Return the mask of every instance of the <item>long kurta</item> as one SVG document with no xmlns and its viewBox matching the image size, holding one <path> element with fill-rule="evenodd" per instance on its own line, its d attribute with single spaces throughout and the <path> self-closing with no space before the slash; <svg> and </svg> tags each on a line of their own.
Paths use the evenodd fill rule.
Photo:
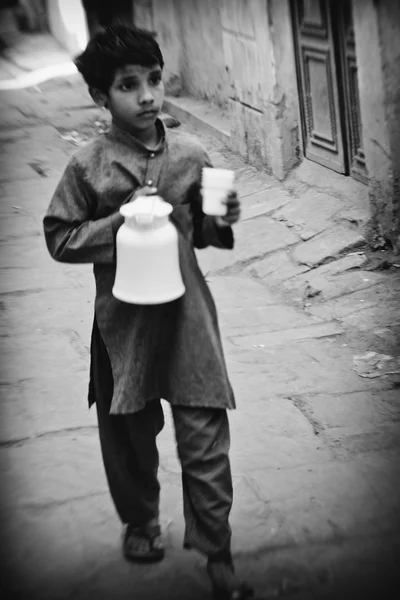
<svg viewBox="0 0 400 600">
<path fill-rule="evenodd" d="M 74 263 L 93 263 L 96 288 L 94 334 L 92 338 L 92 359 L 102 354 L 93 350 L 99 332 L 108 355 L 114 381 L 110 414 L 136 413 L 154 398 L 164 398 L 174 405 L 197 407 L 234 408 L 235 403 L 225 364 L 214 301 L 198 264 L 194 249 L 211 245 L 228 249 L 234 247 L 231 227 L 218 227 L 213 218 L 202 214 L 199 190 L 202 166 L 211 166 L 207 154 L 195 138 L 175 130 L 166 130 L 159 119 L 157 125 L 162 139 L 155 150 L 150 150 L 130 134 L 113 125 L 109 131 L 78 150 L 71 159 L 56 189 L 44 219 L 44 230 L 48 249 L 55 260 Z M 133 192 L 144 185 L 157 187 L 159 195 L 174 207 L 170 219 L 177 228 L 179 236 L 179 261 L 186 292 L 180 299 L 162 305 L 142 306 L 125 303 L 116 299 L 112 294 L 116 268 L 116 234 L 124 220 L 119 211 L 120 206 L 129 200 Z M 89 405 L 96 399 L 89 395 Z"/>
</svg>

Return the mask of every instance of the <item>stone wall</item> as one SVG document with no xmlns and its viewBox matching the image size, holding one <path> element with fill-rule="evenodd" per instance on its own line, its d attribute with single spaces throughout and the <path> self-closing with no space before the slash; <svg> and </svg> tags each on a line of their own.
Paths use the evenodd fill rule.
<svg viewBox="0 0 400 600">
<path fill-rule="evenodd" d="M 253 164 L 263 168 L 282 180 L 298 160 L 299 144 L 298 104 L 292 34 L 288 0 L 135 0 L 135 24 L 155 30 L 166 59 L 165 77 L 167 92 L 174 94 L 184 93 L 207 100 L 223 108 L 228 108 L 231 119 L 231 140 L 232 148 Z"/>
<path fill-rule="evenodd" d="M 157 40 L 162 50 L 165 62 L 164 77 L 166 92 L 173 95 L 179 94 L 182 89 L 181 64 L 183 53 L 181 37 L 174 0 L 135 0 L 133 7 L 133 16 L 135 24 L 138 26 L 155 32 L 157 36 Z"/>
<path fill-rule="evenodd" d="M 179 0 L 175 2 L 179 22 L 179 28 L 184 50 L 182 57 L 182 76 L 184 89 L 188 94 L 206 99 L 223 108 L 227 106 L 229 93 L 228 80 L 224 53 L 221 23 L 221 9 L 219 0 Z"/>
<path fill-rule="evenodd" d="M 165 55 L 167 92 L 174 94 L 187 94 L 208 100 L 224 108 L 228 107 L 231 120 L 231 147 L 251 163 L 262 168 L 282 181 L 297 162 L 301 155 L 297 81 L 289 0 L 135 0 L 135 23 L 155 30 Z M 354 17 L 364 149 L 369 176 L 369 186 L 375 237 L 391 243 L 396 249 L 400 249 L 400 201 L 399 196 L 400 164 L 400 0 L 353 0 Z"/>
<path fill-rule="evenodd" d="M 373 219 L 372 225 L 373 243 L 389 242 L 396 250 L 400 252 L 400 195 L 399 188 L 400 166 L 400 3 L 396 0 L 353 0 L 361 110 L 363 126 L 363 139 L 369 178 L 370 197 Z"/>
<path fill-rule="evenodd" d="M 183 93 L 208 100 L 221 107 L 226 107 L 228 100 L 228 82 L 223 54 L 222 33 L 220 19 L 220 7 L 219 0 L 134 0 L 134 22 L 138 26 L 153 30 L 162 49 L 165 60 L 165 79 L 167 93 L 174 95 Z"/>
<path fill-rule="evenodd" d="M 263 168 L 275 175 L 279 179 L 283 179 L 297 161 L 299 144 L 298 139 L 298 106 L 292 33 L 288 2 L 284 0 L 222 0 L 222 22 L 225 54 L 230 80 L 230 107 L 232 119 L 232 147 L 253 164 Z"/>
</svg>

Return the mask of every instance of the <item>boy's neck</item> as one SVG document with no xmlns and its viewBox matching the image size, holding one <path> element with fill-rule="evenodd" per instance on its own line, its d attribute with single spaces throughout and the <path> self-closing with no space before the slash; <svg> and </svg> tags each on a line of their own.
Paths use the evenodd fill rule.
<svg viewBox="0 0 400 600">
<path fill-rule="evenodd" d="M 160 139 L 160 134 L 155 123 L 154 125 L 147 129 L 143 130 L 133 130 L 129 132 L 144 145 L 149 149 L 153 149 L 157 147 L 159 143 Z"/>
</svg>

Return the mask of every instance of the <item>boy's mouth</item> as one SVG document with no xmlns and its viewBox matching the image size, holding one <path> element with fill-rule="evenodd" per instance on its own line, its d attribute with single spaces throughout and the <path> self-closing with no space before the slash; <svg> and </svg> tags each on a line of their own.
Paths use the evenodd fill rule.
<svg viewBox="0 0 400 600">
<path fill-rule="evenodd" d="M 140 112 L 138 115 L 139 117 L 144 118 L 153 118 L 157 116 L 159 112 L 158 110 L 154 109 L 148 109 L 150 110 Z"/>
</svg>

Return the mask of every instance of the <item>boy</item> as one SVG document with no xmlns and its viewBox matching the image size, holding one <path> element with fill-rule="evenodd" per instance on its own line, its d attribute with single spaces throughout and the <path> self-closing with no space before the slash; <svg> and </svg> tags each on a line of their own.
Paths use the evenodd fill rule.
<svg viewBox="0 0 400 600">
<path fill-rule="evenodd" d="M 182 474 L 186 528 L 184 546 L 196 549 L 208 557 L 208 572 L 217 598 L 249 598 L 252 594 L 249 588 L 235 579 L 230 548 L 231 532 L 228 520 L 232 502 L 232 484 L 228 454 L 230 439 L 226 409 L 235 407 L 234 396 L 227 375 L 214 302 L 197 263 L 194 249 L 212 245 L 222 248 L 233 248 L 232 226 L 240 217 L 240 204 L 234 191 L 227 196 L 227 215 L 223 218 L 206 217 L 201 210 L 200 180 L 202 167 L 211 165 L 205 152 L 195 139 L 176 130 L 167 132 L 158 117 L 163 101 L 162 71 L 164 63 L 160 48 L 150 33 L 121 23 L 96 34 L 75 62 L 95 102 L 109 110 L 112 118 L 110 131 L 78 150 L 69 163 L 54 194 L 44 220 L 44 230 L 49 253 L 58 261 L 94 264 L 96 287 L 95 312 L 91 344 L 91 373 L 89 389 L 89 405 L 96 403 L 102 454 L 111 495 L 124 528 L 123 549 L 126 559 L 137 561 L 160 561 L 164 555 L 159 522 L 159 497 L 157 435 L 165 425 L 159 398 L 167 399 L 171 405 Z M 180 300 L 157 306 L 137 306 L 118 301 L 112 294 L 115 272 L 115 241 L 117 230 L 124 221 L 118 210 L 122 204 L 156 192 L 174 207 L 171 219 L 178 229 L 180 264 L 186 291 Z"/>
</svg>

